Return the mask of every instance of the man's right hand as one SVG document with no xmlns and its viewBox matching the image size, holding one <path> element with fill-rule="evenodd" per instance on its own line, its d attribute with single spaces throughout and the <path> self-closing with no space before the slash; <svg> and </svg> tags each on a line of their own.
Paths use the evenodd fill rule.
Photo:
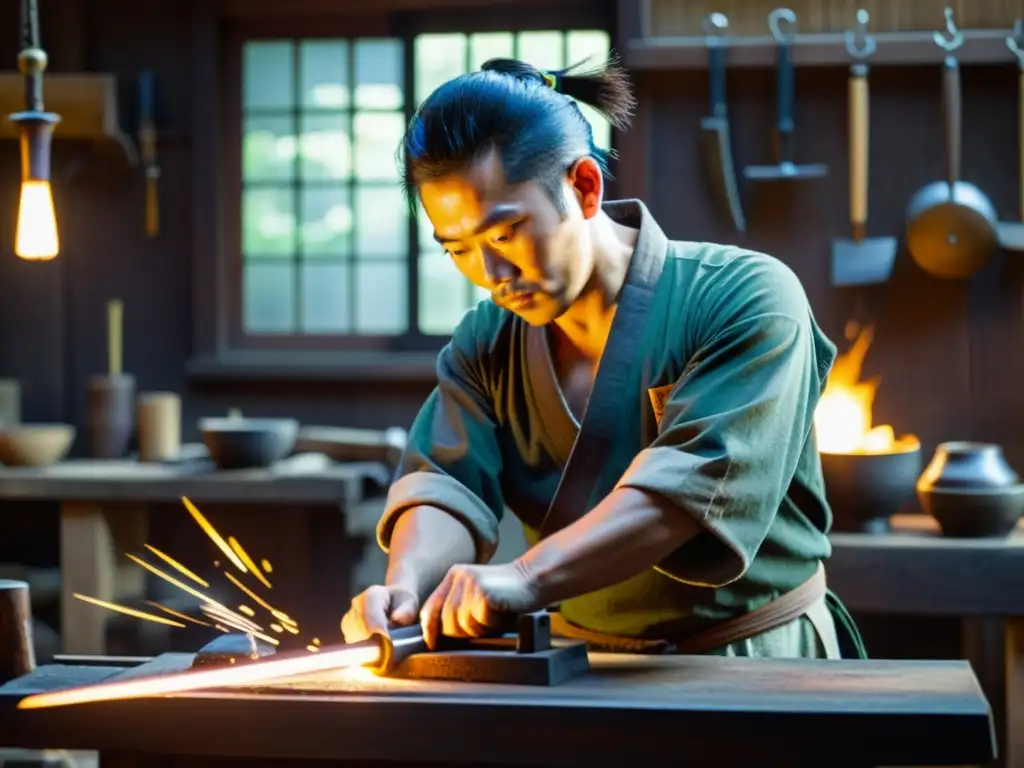
<svg viewBox="0 0 1024 768">
<path fill-rule="evenodd" d="M 389 625 L 411 625 L 417 621 L 420 607 L 417 595 L 404 587 L 394 586 L 372 586 L 353 599 L 350 608 L 341 621 L 341 632 L 346 643 L 359 642 L 379 633 L 386 633 Z"/>
</svg>

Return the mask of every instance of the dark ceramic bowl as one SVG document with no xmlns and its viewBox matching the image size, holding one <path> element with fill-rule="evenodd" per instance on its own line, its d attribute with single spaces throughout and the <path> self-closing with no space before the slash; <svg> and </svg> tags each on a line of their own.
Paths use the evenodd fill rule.
<svg viewBox="0 0 1024 768">
<path fill-rule="evenodd" d="M 944 536 L 959 538 L 979 538 L 1006 537 L 1014 530 L 1024 511 L 1024 483 L 1007 488 L 982 489 L 938 488 L 918 488 L 918 498 L 924 512 L 931 515 L 938 521 Z"/>
<path fill-rule="evenodd" d="M 932 459 L 917 482 L 918 490 L 934 488 L 971 490 L 1007 488 L 1017 485 L 1020 480 L 1018 475 L 1006 461 L 1000 446 L 996 444 L 960 441 L 942 443 L 937 447 Z"/>
<path fill-rule="evenodd" d="M 229 418 L 200 419 L 199 427 L 212 460 L 219 469 L 238 469 L 260 467 L 267 467 L 291 454 L 297 438 L 300 423 L 291 419 Z"/>
<path fill-rule="evenodd" d="M 912 496 L 922 465 L 920 446 L 907 451 L 879 454 L 847 454 L 821 453 L 820 457 L 826 488 L 826 495 L 833 514 L 833 531 L 883 533 L 889 529 L 889 519 Z"/>
</svg>

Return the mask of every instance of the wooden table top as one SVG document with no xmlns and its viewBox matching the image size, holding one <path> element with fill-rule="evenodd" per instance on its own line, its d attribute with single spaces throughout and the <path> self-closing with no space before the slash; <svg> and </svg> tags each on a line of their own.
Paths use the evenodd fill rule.
<svg viewBox="0 0 1024 768">
<path fill-rule="evenodd" d="M 12 708 L 27 693 L 145 673 L 147 669 L 49 666 L 0 688 L 0 745 L 48 746 L 286 759 L 336 757 L 455 764 L 489 755 L 507 765 L 569 765 L 653 764 L 669 754 L 685 755 L 699 765 L 951 765 L 988 762 L 994 744 L 989 707 L 967 662 L 834 661 L 591 654 L 591 673 L 552 688 L 383 679 L 359 668 L 237 692 L 207 692 L 153 699 L 27 711 Z M 166 654 L 145 665 L 149 672 L 185 669 L 192 654 Z"/>
<path fill-rule="evenodd" d="M 1019 527 L 1010 537 L 999 539 L 958 539 L 942 537 L 933 518 L 923 515 L 900 515 L 893 518 L 893 532 L 884 536 L 853 533 L 834 533 L 830 536 L 834 553 L 826 563 L 828 584 L 851 610 L 869 613 L 944 616 L 1024 616 L 1024 528 Z"/>
<path fill-rule="evenodd" d="M 70 460 L 50 467 L 36 468 L 0 467 L 0 500 L 176 502 L 184 495 L 197 502 L 279 503 L 288 502 L 308 504 L 341 503 L 362 499 L 364 482 L 387 485 L 391 476 L 384 465 L 366 462 L 337 464 L 326 461 L 284 462 L 273 468 L 218 471 L 203 463 L 181 464 L 151 464 L 118 460 Z"/>
</svg>

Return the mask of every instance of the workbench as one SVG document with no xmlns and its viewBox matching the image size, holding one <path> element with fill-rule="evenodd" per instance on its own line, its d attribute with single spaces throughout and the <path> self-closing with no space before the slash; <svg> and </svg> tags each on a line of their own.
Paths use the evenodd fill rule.
<svg viewBox="0 0 1024 768">
<path fill-rule="evenodd" d="M 366 496 L 367 485 L 385 486 L 391 476 L 385 465 L 373 463 L 334 464 L 322 456 L 306 455 L 284 461 L 272 468 L 217 471 L 208 463 L 152 464 L 118 460 L 73 460 L 43 468 L 0 468 L 0 502 L 53 501 L 60 504 L 60 572 L 62 641 L 63 653 L 97 655 L 105 652 L 105 624 L 110 614 L 71 597 L 76 592 L 109 601 L 134 601 L 142 597 L 146 573 L 126 559 L 123 552 L 138 552 L 148 540 L 148 506 L 173 505 L 187 521 L 188 515 L 180 503 L 183 495 L 198 505 L 277 506 L 274 523 L 279 535 L 299 538 L 295 563 L 277 563 L 292 586 L 302 586 L 302 568 L 316 548 L 308 542 L 317 537 L 305 531 L 299 512 L 302 508 L 329 507 L 353 515 Z M 238 531 L 239 538 L 248 546 L 249 537 Z M 190 559 L 191 553 L 178 553 L 181 558 Z"/>
<path fill-rule="evenodd" d="M 704 656 L 631 656 L 591 653 L 591 671 L 558 686 L 547 687 L 404 680 L 378 677 L 360 667 L 270 684 L 257 689 L 199 693 L 34 710 L 16 710 L 17 701 L 29 694 L 71 686 L 186 669 L 194 655 L 168 653 L 134 667 L 94 660 L 88 665 L 49 665 L 0 687 L 0 747 L 94 749 L 117 765 L 148 765 L 155 756 L 164 756 L 160 765 L 249 765 L 261 758 L 280 768 L 292 761 L 320 760 L 351 766 L 380 761 L 395 765 L 622 766 L 685 764 L 699 766 L 773 766 L 795 768 L 984 764 L 994 757 L 994 738 L 988 705 L 968 664 L 964 662 L 746 659 Z"/>
<path fill-rule="evenodd" d="M 970 661 L 992 706 L 1000 742 L 999 765 L 1014 768 L 1024 767 L 1024 587 L 1024 528 L 1020 527 L 1007 539 L 955 539 L 942 537 L 933 518 L 922 515 L 899 515 L 892 519 L 893 532 L 886 535 L 831 533 L 833 553 L 826 566 L 829 584 L 853 613 L 874 615 L 952 617 L 961 620 L 963 654 Z"/>
</svg>

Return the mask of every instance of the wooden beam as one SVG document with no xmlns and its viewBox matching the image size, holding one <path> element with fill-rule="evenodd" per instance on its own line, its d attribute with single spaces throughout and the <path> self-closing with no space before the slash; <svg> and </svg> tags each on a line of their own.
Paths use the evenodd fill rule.
<svg viewBox="0 0 1024 768">
<path fill-rule="evenodd" d="M 624 50 L 624 60 L 631 71 L 676 70 L 702 70 L 707 66 L 707 39 L 703 37 L 652 37 L 631 39 Z M 871 66 L 941 65 L 947 53 L 935 43 L 931 32 L 906 32 L 902 33 L 881 33 L 873 36 L 877 47 L 869 62 Z M 837 66 L 848 65 L 851 61 L 843 33 L 797 35 L 792 44 L 793 63 L 796 67 Z M 1017 60 L 1005 44 L 1011 30 L 976 30 L 964 32 L 964 45 L 954 54 L 962 64 L 1012 64 Z M 769 36 L 732 38 L 728 40 L 728 63 L 730 67 L 757 68 L 775 66 L 777 43 Z"/>
<path fill-rule="evenodd" d="M 365 9 L 375 14 L 395 12 L 417 11 L 440 12 L 455 10 L 490 9 L 497 5 L 512 7 L 514 2 L 516 11 L 520 11 L 531 5 L 547 7 L 556 6 L 593 6 L 593 0 L 376 0 Z M 289 3 L 282 3 L 277 0 L 220 0 L 216 7 L 216 13 L 223 18 L 254 18 L 272 16 L 282 16 L 292 18 L 298 16 L 336 16 L 339 11 L 339 3 L 335 0 L 295 0 Z"/>
</svg>

